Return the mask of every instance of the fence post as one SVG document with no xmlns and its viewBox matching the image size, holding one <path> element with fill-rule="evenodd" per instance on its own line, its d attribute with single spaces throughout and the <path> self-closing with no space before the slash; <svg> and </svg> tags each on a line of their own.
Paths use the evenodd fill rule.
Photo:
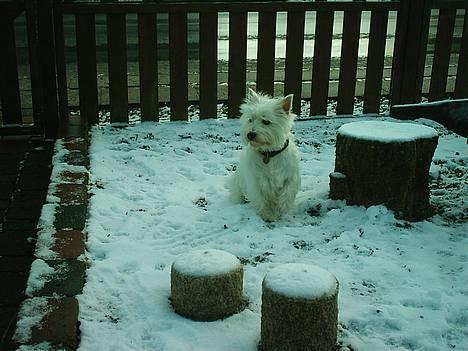
<svg viewBox="0 0 468 351">
<path fill-rule="evenodd" d="M 3 124 L 22 124 L 22 118 L 18 72 L 18 66 L 16 50 L 14 20 L 15 14 L 6 13 L 0 14 L 0 48 L 2 51 L 2 62 L 0 66 L 0 93 L 1 107 L 3 115 Z"/>
<path fill-rule="evenodd" d="M 400 9 L 398 13 L 395 44 L 392 73 L 391 94 L 391 104 L 419 103 L 421 99 L 421 93 L 423 81 L 427 42 L 431 9 L 429 5 L 429 0 L 400 0 Z"/>
<path fill-rule="evenodd" d="M 55 0 L 55 5 L 53 11 L 54 19 L 55 47 L 57 78 L 58 96 L 59 112 L 59 116 L 61 123 L 67 119 L 69 114 L 68 107 L 67 75 L 66 71 L 65 50 L 65 41 L 64 24 L 63 15 L 59 8 L 59 4 L 63 2 L 63 0 Z"/>
<path fill-rule="evenodd" d="M 42 90 L 41 109 L 42 114 L 41 118 L 43 125 L 46 138 L 54 138 L 57 136 L 59 123 L 59 102 L 58 97 L 57 74 L 55 48 L 54 19 L 53 8 L 54 0 L 42 0 L 40 5 L 37 6 L 38 26 L 38 64 L 41 75 Z"/>
</svg>

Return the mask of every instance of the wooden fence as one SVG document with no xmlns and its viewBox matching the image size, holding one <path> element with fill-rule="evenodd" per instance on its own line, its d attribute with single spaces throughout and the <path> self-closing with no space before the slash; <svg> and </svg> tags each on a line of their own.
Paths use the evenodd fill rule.
<svg viewBox="0 0 468 351">
<path fill-rule="evenodd" d="M 382 2 L 363 1 L 259 2 L 150 2 L 146 1 L 110 2 L 65 1 L 56 3 L 52 0 L 42 0 L 39 6 L 37 1 L 27 1 L 26 14 L 28 20 L 29 52 L 31 58 L 31 88 L 35 130 L 43 130 L 49 136 L 55 135 L 60 121 L 68 118 L 67 80 L 65 64 L 63 16 L 74 16 L 80 109 L 81 118 L 92 124 L 97 123 L 99 111 L 96 47 L 96 16 L 106 15 L 108 63 L 110 120 L 114 122 L 128 122 L 129 99 L 128 94 L 126 16 L 133 13 L 138 19 L 138 55 L 141 116 L 142 120 L 158 121 L 159 102 L 158 93 L 158 57 L 157 14 L 167 14 L 169 35 L 169 76 L 171 120 L 188 120 L 188 49 L 187 36 L 188 14 L 197 13 L 199 17 L 199 96 L 200 118 L 216 117 L 218 98 L 217 54 L 218 32 L 218 13 L 229 12 L 228 117 L 237 117 L 239 105 L 246 93 L 246 70 L 248 13 L 258 13 L 258 33 L 256 75 L 256 89 L 272 94 L 275 80 L 275 51 L 277 16 L 279 12 L 287 12 L 286 49 L 284 76 L 284 93 L 302 96 L 304 62 L 303 58 L 306 12 L 315 12 L 315 40 L 311 76 L 310 115 L 326 115 L 329 96 L 330 70 L 334 20 L 338 11 L 343 13 L 343 24 L 336 114 L 352 114 L 354 107 L 361 19 L 364 11 L 371 13 L 363 100 L 365 113 L 378 113 L 381 99 L 384 59 L 389 13 L 397 12 L 397 18 L 391 80 L 390 100 L 392 104 L 411 103 L 421 101 L 431 10 L 438 9 L 438 21 L 428 98 L 433 101 L 448 97 L 468 97 L 468 0 L 406 0 Z M 2 78 L 2 125 L 21 125 L 22 119 L 15 67 L 13 22 L 9 20 L 1 31 L 3 49 L 8 48 L 8 59 L 3 65 Z M 464 15 L 463 34 L 459 41 L 456 83 L 452 93 L 446 90 L 457 10 Z M 24 128 L 0 128 L 0 134 L 21 132 Z M 300 99 L 295 98 L 294 112 L 300 112 Z"/>
</svg>

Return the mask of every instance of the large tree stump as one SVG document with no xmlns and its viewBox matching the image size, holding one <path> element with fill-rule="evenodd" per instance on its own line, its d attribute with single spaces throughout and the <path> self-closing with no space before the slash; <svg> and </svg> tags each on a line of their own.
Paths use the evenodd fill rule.
<svg viewBox="0 0 468 351">
<path fill-rule="evenodd" d="M 438 142 L 438 133 L 432 128 L 416 124 L 375 121 L 362 121 L 346 124 L 340 127 L 337 134 L 336 147 L 335 172 L 330 174 L 330 198 L 335 199 L 345 199 L 349 205 L 363 205 L 367 207 L 372 205 L 385 204 L 389 209 L 393 210 L 398 218 L 415 221 L 430 217 L 433 213 L 429 200 L 429 192 L 428 179 L 431 161 Z"/>
<path fill-rule="evenodd" d="M 224 318 L 236 313 L 240 310 L 242 303 L 243 279 L 243 268 L 241 262 L 232 254 L 217 250 L 194 250 L 178 257 L 173 263 L 171 271 L 171 291 L 172 305 L 177 313 L 194 320 L 211 321 Z"/>
<path fill-rule="evenodd" d="M 337 305 L 338 287 L 338 281 L 331 273 L 319 267 L 301 264 L 286 264 L 275 268 L 266 275 L 263 282 L 261 326 L 261 339 L 260 350 L 265 351 L 331 351 L 335 349 L 337 334 L 337 327 L 338 309 Z"/>
</svg>

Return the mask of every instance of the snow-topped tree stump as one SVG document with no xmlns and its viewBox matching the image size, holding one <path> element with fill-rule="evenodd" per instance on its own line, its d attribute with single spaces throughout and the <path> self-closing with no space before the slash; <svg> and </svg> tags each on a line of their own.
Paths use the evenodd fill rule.
<svg viewBox="0 0 468 351">
<path fill-rule="evenodd" d="M 337 331 L 338 307 L 337 308 L 338 282 L 334 275 L 320 267 L 308 265 L 291 263 L 279 266 L 268 272 L 263 281 L 261 316 L 261 339 L 260 350 L 265 351 L 330 351 L 335 350 Z"/>
<path fill-rule="evenodd" d="M 172 305 L 177 313 L 190 319 L 204 321 L 211 321 L 225 318 L 239 311 L 242 305 L 243 279 L 243 268 L 241 262 L 233 255 L 224 251 L 208 249 L 209 250 L 195 250 L 179 256 L 172 265 L 171 274 L 171 293 Z"/>
<path fill-rule="evenodd" d="M 363 205 L 367 207 L 372 205 L 385 204 L 389 209 L 393 210 L 398 218 L 414 221 L 420 220 L 430 217 L 433 212 L 430 205 L 428 180 L 431 161 L 438 142 L 438 135 L 435 129 L 426 126 L 408 123 L 400 123 L 380 121 L 362 121 L 345 124 L 338 129 L 336 145 L 335 171 L 330 174 L 330 198 L 335 199 L 345 199 L 349 205 Z"/>
</svg>

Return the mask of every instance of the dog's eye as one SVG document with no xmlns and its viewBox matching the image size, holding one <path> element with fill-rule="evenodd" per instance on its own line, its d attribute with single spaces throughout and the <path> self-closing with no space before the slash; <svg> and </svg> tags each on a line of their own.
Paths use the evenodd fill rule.
<svg viewBox="0 0 468 351">
<path fill-rule="evenodd" d="M 248 121 L 250 124 L 252 122 L 252 118 L 249 118 Z"/>
<path fill-rule="evenodd" d="M 263 119 L 262 121 L 264 125 L 269 125 L 272 123 L 268 120 Z"/>
</svg>

